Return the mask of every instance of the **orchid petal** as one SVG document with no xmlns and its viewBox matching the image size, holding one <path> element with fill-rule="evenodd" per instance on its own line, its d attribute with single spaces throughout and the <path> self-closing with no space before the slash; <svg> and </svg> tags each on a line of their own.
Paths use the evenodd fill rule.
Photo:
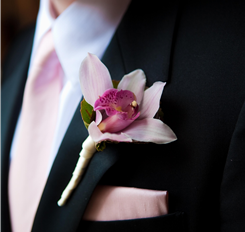
<svg viewBox="0 0 245 232">
<path fill-rule="evenodd" d="M 100 111 L 98 109 L 96 112 L 96 117 L 95 122 L 97 126 L 102 120 L 102 115 Z"/>
<path fill-rule="evenodd" d="M 117 108 L 121 108 L 122 111 L 126 111 L 125 110 L 128 106 L 129 105 L 130 105 L 135 99 L 136 101 L 135 96 L 131 91 L 125 90 L 120 90 L 122 91 L 118 91 L 116 95 L 117 98 L 116 105 Z"/>
<path fill-rule="evenodd" d="M 166 83 L 160 82 L 155 82 L 152 86 L 145 91 L 144 96 L 142 102 L 140 106 L 140 110 L 141 114 L 139 118 L 139 119 L 148 118 L 153 118 L 154 116 L 157 112 L 159 108 L 160 100 L 162 93 L 164 87 Z"/>
<path fill-rule="evenodd" d="M 110 116 L 117 114 L 119 112 L 127 111 L 127 110 L 132 102 L 135 101 L 135 95 L 130 91 L 126 90 L 122 90 L 118 91 L 117 89 L 110 89 L 106 91 L 105 92 L 105 93 L 97 99 L 94 105 L 94 110 L 102 110 L 102 109 L 106 110 L 107 115 Z"/>
<path fill-rule="evenodd" d="M 107 140 L 119 142 L 132 142 L 132 139 L 125 134 L 123 133 L 117 133 L 119 134 L 111 133 L 102 133 L 96 125 L 96 124 L 97 123 L 93 122 L 89 125 L 88 130 L 89 134 L 96 143 Z"/>
<path fill-rule="evenodd" d="M 80 83 L 82 92 L 86 101 L 91 105 L 93 106 L 95 102 L 98 98 L 101 95 L 108 89 L 113 88 L 113 87 L 110 75 L 108 70 L 104 64 L 98 59 L 98 57 L 92 54 L 88 53 L 88 55 L 83 61 L 80 67 L 79 74 Z"/>
<path fill-rule="evenodd" d="M 132 119 L 124 119 L 126 118 L 120 115 L 121 114 L 116 114 L 112 116 L 108 117 L 99 124 L 98 127 L 102 132 L 106 132 L 113 133 L 119 132 L 121 131 L 132 123 L 133 123 L 135 119 L 139 117 L 140 113 L 139 111 Z"/>
<path fill-rule="evenodd" d="M 116 93 L 119 91 L 116 89 L 109 89 L 105 91 L 102 96 L 98 97 L 100 98 L 96 100 L 94 106 L 94 110 L 101 110 L 105 109 L 107 113 L 108 116 L 113 115 L 117 113 L 117 110 L 115 108 L 111 107 L 116 104 Z"/>
<path fill-rule="evenodd" d="M 146 77 L 143 71 L 144 70 L 138 69 L 134 71 L 133 71 L 128 74 L 124 76 L 118 85 L 117 89 L 121 90 L 128 90 L 134 93 L 136 97 L 137 101 L 137 102 L 139 105 L 142 99 L 143 98 L 146 81 Z"/>
<path fill-rule="evenodd" d="M 164 144 L 169 143 L 176 140 L 177 138 L 173 131 L 165 124 L 161 121 L 157 119 L 149 118 L 145 118 L 147 119 L 137 120 L 128 127 L 122 131 L 124 133 L 134 140 L 144 142 L 152 142 L 158 144 Z"/>
</svg>

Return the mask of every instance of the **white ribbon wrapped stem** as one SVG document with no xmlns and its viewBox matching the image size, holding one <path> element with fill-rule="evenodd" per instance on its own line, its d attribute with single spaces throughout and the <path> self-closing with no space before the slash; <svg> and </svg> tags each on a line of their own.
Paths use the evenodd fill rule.
<svg viewBox="0 0 245 232">
<path fill-rule="evenodd" d="M 96 151 L 95 143 L 89 135 L 85 141 L 84 141 L 82 145 L 82 149 L 80 153 L 80 156 L 73 173 L 70 181 L 65 189 L 62 194 L 60 200 L 56 203 L 60 206 L 62 206 L 64 205 L 74 189 L 75 189 L 81 179 L 82 176 L 89 162 L 93 155 Z"/>
</svg>

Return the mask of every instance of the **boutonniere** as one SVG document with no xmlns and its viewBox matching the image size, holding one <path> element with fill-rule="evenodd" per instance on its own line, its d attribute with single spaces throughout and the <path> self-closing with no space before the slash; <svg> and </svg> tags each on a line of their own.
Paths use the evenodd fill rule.
<svg viewBox="0 0 245 232">
<path fill-rule="evenodd" d="M 159 119 L 153 118 L 159 110 L 160 100 L 165 84 L 162 82 L 155 82 L 151 87 L 146 89 L 146 78 L 144 72 L 138 69 L 124 76 L 120 82 L 116 81 L 112 81 L 108 69 L 95 55 L 89 54 L 82 63 L 80 68 L 79 75 L 81 87 L 84 98 L 81 104 L 81 113 L 84 123 L 88 130 L 89 135 L 83 143 L 79 158 L 71 179 L 69 183 L 63 192 L 61 198 L 58 202 L 59 207 L 64 205 L 66 201 L 79 182 L 91 158 L 95 152 L 105 149 L 105 142 L 129 142 L 133 143 L 146 142 L 150 142 L 158 144 L 165 144 L 177 140 L 173 131 Z"/>
</svg>

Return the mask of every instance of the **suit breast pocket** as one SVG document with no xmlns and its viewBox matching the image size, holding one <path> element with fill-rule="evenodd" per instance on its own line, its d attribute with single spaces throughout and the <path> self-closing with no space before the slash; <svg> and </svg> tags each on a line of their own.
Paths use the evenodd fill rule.
<svg viewBox="0 0 245 232">
<path fill-rule="evenodd" d="M 169 214 L 161 216 L 148 218 L 113 221 L 81 221 L 78 227 L 77 232 L 133 232 L 175 232 L 184 230 L 184 212 L 177 212 L 175 213 Z"/>
</svg>

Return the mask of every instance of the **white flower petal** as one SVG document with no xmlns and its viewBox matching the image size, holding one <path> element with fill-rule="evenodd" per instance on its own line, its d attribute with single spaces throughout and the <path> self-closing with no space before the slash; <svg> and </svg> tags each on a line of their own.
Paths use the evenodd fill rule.
<svg viewBox="0 0 245 232">
<path fill-rule="evenodd" d="M 82 92 L 86 101 L 91 105 L 94 106 L 95 101 L 108 89 L 113 88 L 113 87 L 110 75 L 108 70 L 104 64 L 98 59 L 98 57 L 92 54 L 88 53 L 88 55 L 83 61 L 80 67 L 79 74 L 80 83 Z"/>
<path fill-rule="evenodd" d="M 148 118 L 153 118 L 157 112 L 159 108 L 160 103 L 160 99 L 162 94 L 163 89 L 166 83 L 160 82 L 155 82 L 151 87 L 147 89 L 144 93 L 143 99 L 139 110 L 141 114 L 140 115 L 139 119 Z"/>
<path fill-rule="evenodd" d="M 134 140 L 144 142 L 151 142 L 159 144 L 164 144 L 169 143 L 176 140 L 177 138 L 173 131 L 165 124 L 161 121 L 157 119 L 150 118 L 146 118 L 148 119 L 137 120 L 130 125 L 130 126 L 123 130 L 123 133 L 127 134 L 128 136 Z"/>
<path fill-rule="evenodd" d="M 128 90 L 134 93 L 137 99 L 137 102 L 139 105 L 143 97 L 146 81 L 146 77 L 142 69 L 137 69 L 124 76 L 120 82 L 117 88 L 117 89 L 122 90 Z"/>
<path fill-rule="evenodd" d="M 94 111 L 96 112 L 96 117 L 95 122 L 97 126 L 102 120 L 102 115 L 100 111 L 98 110 Z"/>
</svg>

